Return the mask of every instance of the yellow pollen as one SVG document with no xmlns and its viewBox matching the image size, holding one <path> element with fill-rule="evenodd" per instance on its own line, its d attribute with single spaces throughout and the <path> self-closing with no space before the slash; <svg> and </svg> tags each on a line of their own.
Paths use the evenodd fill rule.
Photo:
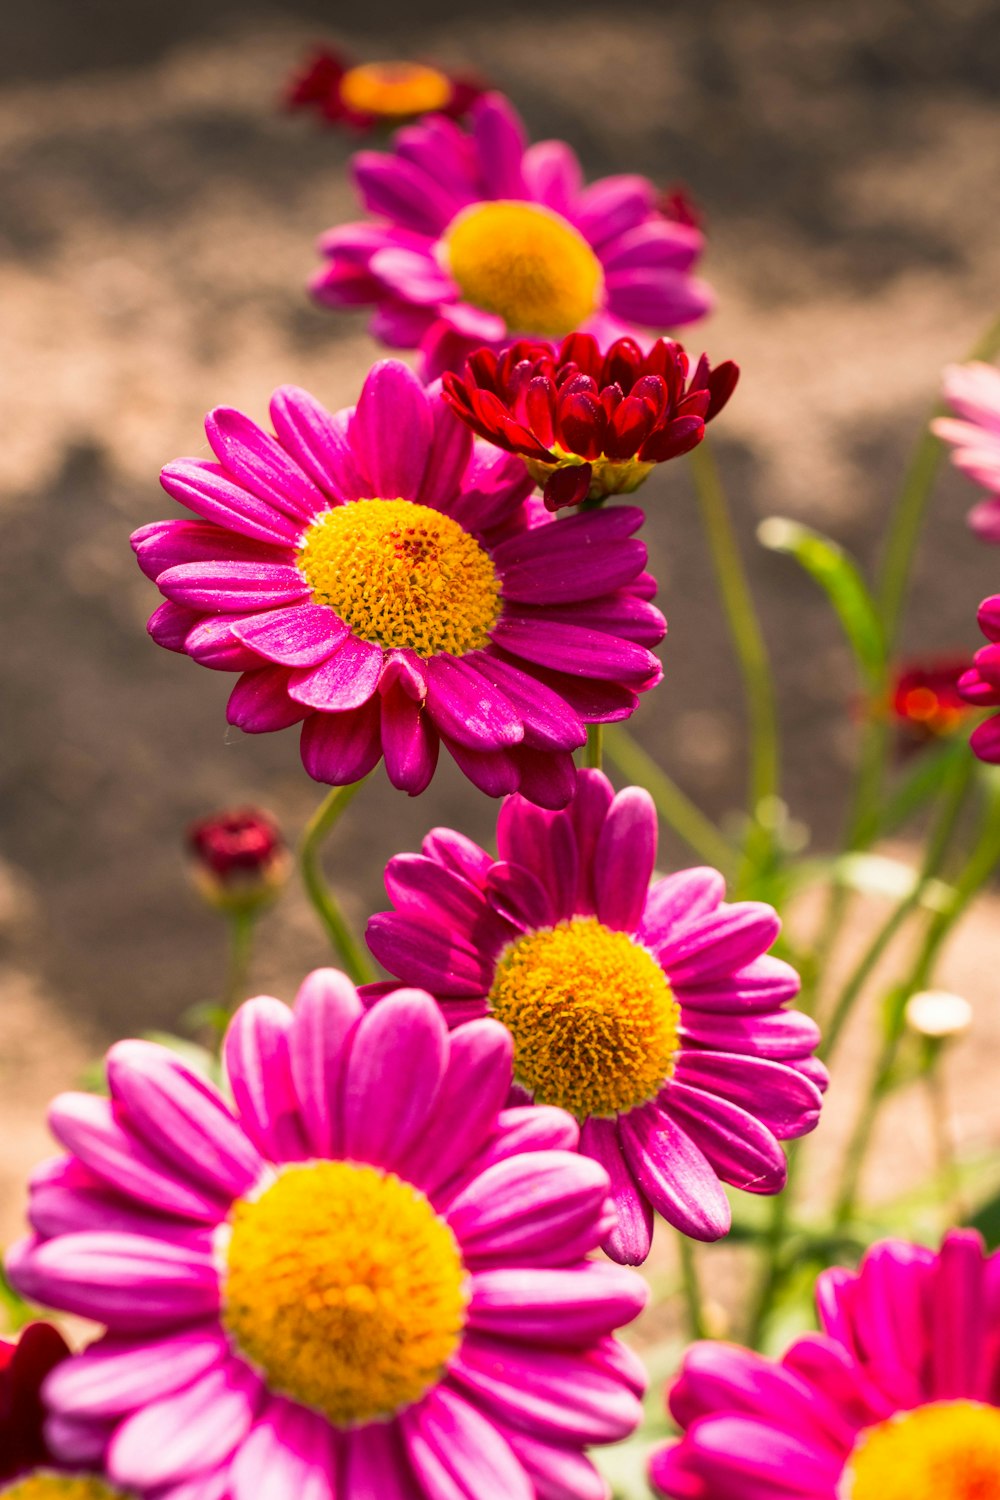
<svg viewBox="0 0 1000 1500">
<path fill-rule="evenodd" d="M 310 586 L 315 602 L 330 606 L 358 636 L 388 648 L 409 648 L 425 658 L 443 652 L 458 656 L 486 646 L 500 612 L 500 583 L 489 555 L 457 521 L 425 505 L 398 499 L 363 499 L 325 511 L 305 532 L 297 557 L 297 567 Z"/>
<path fill-rule="evenodd" d="M 11 1486 L 0 1489 L 1 1500 L 124 1500 L 124 1493 L 111 1487 L 98 1477 L 91 1475 L 74 1475 L 45 1470 L 37 1470 L 32 1473 L 15 1480 Z"/>
<path fill-rule="evenodd" d="M 446 232 L 443 243 L 446 263 L 466 302 L 503 317 L 509 331 L 561 337 L 581 326 L 601 305 L 604 284 L 601 263 L 581 234 L 555 211 L 523 202 L 502 200 L 474 205 L 460 212 Z"/>
<path fill-rule="evenodd" d="M 412 1404 L 437 1382 L 459 1344 L 468 1297 L 467 1279 L 455 1237 L 419 1190 L 390 1173 L 355 1163 L 320 1161 L 287 1167 L 259 1198 L 238 1200 L 232 1212 L 225 1278 L 223 1320 L 238 1350 L 264 1374 L 269 1386 L 345 1427 L 385 1418 Z"/>
<path fill-rule="evenodd" d="M 654 1097 L 671 1074 L 678 1045 L 679 1010 L 664 973 L 651 954 L 625 933 L 612 930 L 592 918 L 580 918 L 523 936 L 510 945 L 499 960 L 489 998 L 493 1015 L 507 1027 L 515 1042 L 515 1077 L 539 1102 L 561 1106 L 582 1118 L 623 1113 Z"/>
<path fill-rule="evenodd" d="M 843 1500 L 1000 1500 L 1000 1409 L 970 1400 L 934 1402 L 899 1414 L 862 1432 L 846 1466 L 839 1490 Z"/>
<path fill-rule="evenodd" d="M 361 65 L 346 71 L 340 83 L 341 101 L 349 108 L 360 113 L 386 116 L 390 118 L 404 118 L 446 108 L 452 99 L 453 87 L 446 75 L 426 65 L 404 61 Z"/>
</svg>

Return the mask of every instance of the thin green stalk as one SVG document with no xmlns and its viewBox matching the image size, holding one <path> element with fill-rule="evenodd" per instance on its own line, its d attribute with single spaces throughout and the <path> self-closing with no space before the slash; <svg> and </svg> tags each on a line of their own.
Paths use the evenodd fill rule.
<svg viewBox="0 0 1000 1500">
<path fill-rule="evenodd" d="M 932 1050 L 926 1061 L 923 1079 L 927 1101 L 941 1197 L 942 1230 L 947 1230 L 951 1225 L 962 1222 L 965 1216 L 960 1174 L 955 1147 L 954 1124 L 945 1073 L 947 1046 L 938 1039 L 929 1039 Z"/>
<path fill-rule="evenodd" d="M 321 857 L 323 843 L 361 786 L 361 781 L 348 786 L 332 787 L 305 827 L 299 850 L 299 863 L 306 891 L 347 973 L 356 984 L 371 982 L 376 976 L 364 950 L 346 920 L 324 876 Z"/>
<path fill-rule="evenodd" d="M 779 752 L 776 703 L 772 674 L 765 641 L 742 561 L 725 492 L 708 441 L 701 442 L 689 456 L 702 518 L 743 680 L 750 724 L 749 828 L 744 855 L 749 873 L 767 864 L 772 851 L 773 833 L 761 815 L 762 805 L 778 794 Z"/>
<path fill-rule="evenodd" d="M 952 886 L 949 899 L 930 921 L 907 980 L 893 993 L 884 1040 L 871 1074 L 868 1088 L 845 1154 L 840 1186 L 835 1200 L 834 1225 L 841 1229 L 853 1215 L 861 1176 L 876 1119 L 890 1087 L 905 1024 L 905 1003 L 910 996 L 926 988 L 931 978 L 941 947 L 978 891 L 995 871 L 1000 860 L 1000 781 L 992 776 L 988 782 L 989 805 L 978 838 L 962 874 Z"/>
<path fill-rule="evenodd" d="M 689 1339 L 694 1340 L 703 1339 L 708 1336 L 694 1242 L 678 1230 L 677 1240 L 682 1279 L 682 1286 L 687 1316 Z"/>
<path fill-rule="evenodd" d="M 929 839 L 920 873 L 906 897 L 894 908 L 857 963 L 823 1027 L 822 1057 L 828 1061 L 858 998 L 889 945 L 911 914 L 919 909 L 940 869 L 956 829 L 974 778 L 976 763 L 971 753 L 953 768 L 941 800 L 941 812 Z"/>
<path fill-rule="evenodd" d="M 247 986 L 254 935 L 259 909 L 240 907 L 228 912 L 229 949 L 226 979 L 223 997 L 223 1005 L 227 1015 L 231 1015 L 237 1006 L 247 998 Z"/>
<path fill-rule="evenodd" d="M 621 725 L 608 727 L 605 738 L 608 757 L 629 781 L 648 790 L 664 823 L 671 827 L 698 856 L 721 871 L 729 879 L 736 875 L 737 853 L 715 826 Z"/>
<path fill-rule="evenodd" d="M 603 724 L 590 724 L 587 729 L 587 740 L 584 748 L 583 763 L 586 768 L 601 770 L 603 762 Z"/>
<path fill-rule="evenodd" d="M 796 1182 L 800 1143 L 795 1142 L 787 1150 L 788 1167 L 785 1187 L 771 1201 L 771 1216 L 763 1249 L 764 1261 L 747 1324 L 746 1341 L 751 1348 L 758 1349 L 767 1321 L 783 1279 L 784 1272 L 783 1253 Z"/>
</svg>

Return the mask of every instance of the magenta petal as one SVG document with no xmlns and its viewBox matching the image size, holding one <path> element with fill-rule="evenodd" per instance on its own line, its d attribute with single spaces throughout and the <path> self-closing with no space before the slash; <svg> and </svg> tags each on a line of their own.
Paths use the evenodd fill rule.
<svg viewBox="0 0 1000 1500">
<path fill-rule="evenodd" d="M 282 510 L 250 493 L 247 489 L 233 481 L 220 466 L 195 459 L 178 459 L 161 470 L 160 483 L 170 496 L 209 522 L 217 523 L 228 531 L 273 546 L 289 547 L 295 544 L 299 528 Z"/>
<path fill-rule="evenodd" d="M 983 1323 L 986 1300 L 987 1270 L 982 1239 L 973 1231 L 952 1230 L 944 1238 L 935 1268 L 930 1303 L 933 1326 L 933 1397 L 937 1400 L 970 1399 L 985 1402 L 993 1400 L 993 1378 L 984 1358 L 983 1341 Z"/>
<path fill-rule="evenodd" d="M 292 698 L 312 709 L 328 713 L 340 713 L 359 708 L 366 703 L 376 691 L 381 673 L 383 657 L 382 648 L 375 643 L 351 636 L 315 668 L 291 673 L 288 690 Z"/>
<path fill-rule="evenodd" d="M 668 935 L 678 924 L 692 921 L 714 912 L 724 898 L 726 887 L 724 876 L 710 867 L 696 867 L 674 873 L 655 882 L 649 891 L 638 934 L 641 940 L 654 946 L 661 945 L 667 940 Z"/>
<path fill-rule="evenodd" d="M 497 821 L 498 852 L 502 858 L 534 875 L 549 896 L 556 920 L 566 920 L 574 915 L 578 876 L 578 855 L 572 823 L 568 816 L 554 816 L 521 796 L 514 796 L 505 801 Z"/>
<path fill-rule="evenodd" d="M 607 1500 L 608 1492 L 607 1483 L 585 1455 L 573 1448 L 546 1442 L 513 1427 L 504 1427 L 505 1437 L 534 1484 L 538 1500 Z"/>
<path fill-rule="evenodd" d="M 154 610 L 147 623 L 147 630 L 152 639 L 163 648 L 180 653 L 185 653 L 187 639 L 193 628 L 197 626 L 202 617 L 198 611 L 167 601 Z"/>
<path fill-rule="evenodd" d="M 336 1435 L 324 1417 L 293 1401 L 275 1397 L 268 1402 L 237 1451 L 230 1472 L 230 1489 L 234 1500 L 335 1500 Z"/>
<path fill-rule="evenodd" d="M 386 867 L 384 880 L 387 893 L 396 909 L 440 928 L 458 927 L 473 947 L 490 949 L 494 952 L 509 939 L 509 931 L 501 919 L 495 916 L 486 899 L 486 893 L 449 867 L 425 855 L 402 854 L 393 857 Z"/>
<path fill-rule="evenodd" d="M 478 789 L 488 796 L 501 797 L 514 792 L 519 788 L 521 776 L 513 751 L 503 750 L 475 751 L 447 738 L 446 747 L 459 768 Z"/>
<path fill-rule="evenodd" d="M 213 1085 L 201 1078 L 165 1047 L 139 1039 L 117 1042 L 107 1054 L 107 1076 L 114 1105 L 126 1112 L 127 1123 L 154 1151 L 169 1142 L 170 1159 L 191 1179 L 221 1197 L 235 1198 L 247 1192 L 259 1178 L 264 1162 Z"/>
<path fill-rule="evenodd" d="M 679 1125 L 650 1103 L 632 1111 L 619 1121 L 619 1132 L 626 1159 L 641 1189 L 656 1210 L 676 1228 L 698 1241 L 715 1241 L 728 1232 L 731 1221 L 729 1204 L 718 1177 L 704 1154 Z"/>
<path fill-rule="evenodd" d="M 578 1236 L 582 1229 L 593 1227 L 596 1241 L 608 1187 L 606 1172 L 594 1161 L 562 1152 L 539 1151 L 501 1161 L 487 1168 L 449 1205 L 446 1217 L 461 1246 L 466 1260 L 514 1259 L 548 1249 L 555 1250 L 559 1243 Z"/>
<path fill-rule="evenodd" d="M 118 1428 L 108 1450 L 107 1467 L 112 1480 L 125 1486 L 147 1489 L 212 1469 L 230 1454 L 250 1429 L 261 1391 L 261 1379 L 234 1358 L 221 1368 L 212 1371 L 179 1394 L 142 1408 Z"/>
<path fill-rule="evenodd" d="M 158 576 L 157 585 L 167 597 L 177 603 L 208 611 L 234 613 L 243 610 L 270 609 L 302 599 L 309 593 L 309 586 L 295 566 L 282 562 L 264 562 L 221 559 L 217 560 L 181 564 L 168 568 Z"/>
<path fill-rule="evenodd" d="M 430 1119 L 412 1147 L 407 1152 L 400 1168 L 407 1178 L 428 1193 L 434 1193 L 455 1174 L 480 1150 L 494 1129 L 511 1084 L 512 1039 L 503 1027 L 487 1018 L 467 1022 L 449 1035 L 447 1065 Z M 455 1119 L 461 1118 L 461 1130 L 455 1130 Z"/>
<path fill-rule="evenodd" d="M 289 1038 L 293 1022 L 291 1009 L 278 1000 L 263 996 L 247 1002 L 237 1010 L 226 1033 L 223 1053 L 228 1080 L 243 1128 L 265 1156 L 272 1162 L 304 1160 L 309 1154 L 299 1116 L 289 1053 Z"/>
<path fill-rule="evenodd" d="M 763 955 L 729 974 L 724 973 L 712 978 L 708 982 L 686 983 L 682 986 L 684 1004 L 690 1004 L 701 1010 L 723 1013 L 759 1013 L 772 1011 L 794 997 L 800 988 L 800 980 L 796 971 L 786 962 L 770 955 Z"/>
<path fill-rule="evenodd" d="M 343 1131 L 342 1148 L 346 1157 L 390 1169 L 405 1155 L 409 1143 L 423 1132 L 445 1073 L 448 1052 L 446 1023 L 431 996 L 420 990 L 400 989 L 382 1000 L 362 1017 L 354 1033 L 340 1090 Z"/>
<path fill-rule="evenodd" d="M 234 626 L 232 634 L 266 660 L 291 668 L 314 667 L 327 658 L 350 634 L 350 629 L 328 606 L 319 604 L 303 604 L 256 615 Z"/>
<path fill-rule="evenodd" d="M 369 948 L 383 966 L 406 983 L 424 986 L 439 996 L 486 994 L 492 981 L 492 962 L 458 932 L 429 927 L 426 920 L 394 912 L 375 914 L 369 921 L 366 936 Z"/>
<path fill-rule="evenodd" d="M 430 392 L 433 434 L 431 447 L 421 485 L 416 498 L 419 502 L 448 513 L 450 502 L 461 492 L 463 479 L 472 457 L 473 440 L 471 431 L 440 398 L 440 386 L 434 386 Z"/>
<path fill-rule="evenodd" d="M 536 748 L 573 750 L 580 747 L 586 741 L 586 729 L 580 718 L 560 695 L 514 665 L 487 651 L 473 653 L 469 664 L 510 702 L 524 725 L 524 745 Z"/>
<path fill-rule="evenodd" d="M 598 918 L 604 924 L 620 931 L 635 932 L 642 917 L 655 860 L 657 844 L 657 820 L 655 807 L 649 793 L 638 787 L 627 787 L 614 798 L 600 834 L 595 859 L 594 879 Z"/>
<path fill-rule="evenodd" d="M 537 616 L 505 612 L 491 632 L 493 641 L 514 655 L 569 675 L 619 681 L 624 685 L 635 683 L 644 686 L 661 671 L 656 658 L 644 648 L 633 643 L 587 627 L 554 622 L 542 613 Z"/>
<path fill-rule="evenodd" d="M 383 672 L 382 684 L 381 737 L 387 775 L 394 786 L 416 797 L 429 786 L 437 765 L 440 739 L 422 705 L 400 687 L 385 688 L 386 673 Z"/>
<path fill-rule="evenodd" d="M 519 1342 L 582 1347 L 633 1320 L 644 1308 L 649 1294 L 645 1282 L 631 1270 L 597 1261 L 566 1267 L 551 1268 L 503 1266 L 474 1272 L 468 1314 L 469 1326 L 476 1331 Z"/>
<path fill-rule="evenodd" d="M 611 1196 L 616 1210 L 616 1223 L 602 1244 L 602 1249 L 615 1263 L 633 1266 L 642 1265 L 650 1251 L 653 1228 L 653 1213 L 651 1205 L 640 1190 L 622 1152 L 615 1120 L 591 1118 L 582 1125 L 580 1151 L 600 1163 L 609 1176 Z"/>
<path fill-rule="evenodd" d="M 191 1247 L 115 1231 L 84 1231 L 37 1244 L 14 1247 L 8 1254 L 7 1269 L 12 1284 L 31 1300 L 108 1325 L 111 1330 L 128 1334 L 191 1322 L 215 1314 L 219 1305 L 218 1276 L 208 1247 L 199 1253 Z"/>
<path fill-rule="evenodd" d="M 245 538 L 209 521 L 177 520 L 152 522 L 131 534 L 130 542 L 139 565 L 145 575 L 155 581 L 170 568 L 185 564 L 214 562 L 221 558 L 236 561 L 265 564 L 286 563 L 290 560 L 288 546 L 281 548 Z"/>
<path fill-rule="evenodd" d="M 532 198 L 566 217 L 570 217 L 573 202 L 581 190 L 583 182 L 582 170 L 576 154 L 565 142 L 558 140 L 544 140 L 531 145 L 525 151 L 522 166 L 526 185 Z"/>
<path fill-rule="evenodd" d="M 818 1123 L 822 1102 L 822 1093 L 799 1069 L 761 1057 L 715 1052 L 702 1052 L 684 1047 L 678 1056 L 674 1080 L 720 1095 L 747 1110 L 767 1126 L 780 1141 L 809 1133 Z"/>
<path fill-rule="evenodd" d="M 305 391 L 293 386 L 284 386 L 275 391 L 270 404 L 271 419 L 282 445 L 298 465 L 325 494 L 335 499 L 350 502 L 365 496 L 366 487 L 347 437 L 348 413 L 330 414 Z"/>
<path fill-rule="evenodd" d="M 348 1430 L 343 1434 L 344 1454 L 344 1488 L 337 1493 L 341 1500 L 352 1500 L 356 1497 L 371 1496 L 381 1500 L 425 1500 L 410 1470 L 398 1422 L 385 1422 Z"/>
<path fill-rule="evenodd" d="M 557 919 L 555 908 L 543 884 L 531 871 L 520 865 L 498 860 L 492 867 L 488 875 L 487 897 L 491 906 L 512 928 L 522 931 L 552 926 Z"/>
<path fill-rule="evenodd" d="M 362 708 L 344 713 L 313 713 L 305 720 L 300 741 L 301 759 L 309 775 L 319 782 L 335 785 L 349 785 L 362 779 L 377 765 L 382 753 L 380 734 L 380 707 L 378 698 L 373 696 Z"/>
<path fill-rule="evenodd" d="M 499 93 L 491 93 L 478 101 L 472 112 L 472 127 L 478 149 L 480 170 L 487 197 L 520 199 L 526 196 L 522 163 L 527 142 L 522 122 L 511 104 Z"/>
<path fill-rule="evenodd" d="M 299 722 L 307 716 L 308 708 L 289 697 L 290 675 L 284 667 L 270 666 L 244 673 L 234 686 L 227 705 L 227 721 L 248 733 L 262 733 L 280 730 Z"/>
<path fill-rule="evenodd" d="M 537 1500 L 533 1485 L 495 1424 L 447 1385 L 440 1385 L 401 1418 L 409 1460 L 421 1482 L 427 1500 Z"/>
<path fill-rule="evenodd" d="M 714 912 L 685 925 L 680 931 L 669 935 L 656 950 L 656 955 L 674 985 L 702 984 L 738 968 L 763 954 L 772 945 L 780 930 L 780 920 L 772 907 L 760 902 L 741 902 L 721 906 Z"/>
<path fill-rule="evenodd" d="M 542 808 L 552 811 L 564 810 L 572 800 L 577 772 L 571 751 L 539 750 L 523 744 L 510 751 L 518 773 L 517 787 L 522 796 Z"/>
<path fill-rule="evenodd" d="M 293 1081 L 311 1154 L 321 1158 L 335 1157 L 340 1152 L 342 1134 L 338 1101 L 340 1081 L 347 1054 L 348 1038 L 364 1012 L 357 990 L 345 974 L 331 968 L 321 968 L 310 973 L 303 982 L 296 997 L 290 1042 L 290 1061 Z"/>
<path fill-rule="evenodd" d="M 258 671 L 262 665 L 261 658 L 238 640 L 233 633 L 235 625 L 256 616 L 239 615 L 207 616 L 199 615 L 186 637 L 183 648 L 193 660 L 209 669 L 239 673 Z"/>
<path fill-rule="evenodd" d="M 524 737 L 524 727 L 519 713 L 503 692 L 462 659 L 444 654 L 430 658 L 426 663 L 427 689 L 426 709 L 442 737 L 478 752 L 503 749 L 519 743 Z"/>
<path fill-rule="evenodd" d="M 302 521 L 310 521 L 326 504 L 325 497 L 292 460 L 278 442 L 243 414 L 231 408 L 216 408 L 206 419 L 205 427 L 209 442 L 221 464 L 245 489 L 283 513 Z"/>
<path fill-rule="evenodd" d="M 737 1494 L 744 1500 L 781 1500 L 792 1496 L 810 1500 L 833 1500 L 842 1463 L 813 1444 L 791 1435 L 769 1421 L 740 1414 L 713 1413 L 699 1422 L 693 1456 L 707 1496 Z"/>
<path fill-rule="evenodd" d="M 433 426 L 429 401 L 417 377 L 398 360 L 383 360 L 374 365 L 365 381 L 349 431 L 350 441 L 363 469 L 371 481 L 373 497 L 414 501 L 419 491 L 433 438 Z"/>
<path fill-rule="evenodd" d="M 226 1335 L 210 1323 L 171 1334 L 161 1339 L 121 1340 L 106 1337 L 89 1346 L 75 1358 L 62 1362 L 46 1379 L 44 1391 L 46 1405 L 56 1413 L 77 1418 L 111 1419 L 183 1388 L 230 1356 Z"/>
<path fill-rule="evenodd" d="M 746 1110 L 718 1096 L 672 1081 L 659 1097 L 660 1109 L 675 1120 L 704 1154 L 722 1181 L 750 1192 L 771 1194 L 783 1189 L 787 1176 L 787 1164 L 784 1152 L 771 1131 Z"/>
</svg>

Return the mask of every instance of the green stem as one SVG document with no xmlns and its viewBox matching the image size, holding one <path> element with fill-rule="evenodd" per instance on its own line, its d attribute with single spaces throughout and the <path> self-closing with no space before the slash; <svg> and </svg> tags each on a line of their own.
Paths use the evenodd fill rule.
<svg viewBox="0 0 1000 1500">
<path fill-rule="evenodd" d="M 376 976 L 364 950 L 348 924 L 326 881 L 322 867 L 321 853 L 323 843 L 361 786 L 361 781 L 348 786 L 332 787 L 305 827 L 299 850 L 299 860 L 302 877 L 309 899 L 321 920 L 347 974 L 357 984 L 371 982 Z"/>
<path fill-rule="evenodd" d="M 890 1085 L 905 1025 L 905 1003 L 910 996 L 926 988 L 933 972 L 941 947 L 975 895 L 994 872 L 1000 859 L 1000 780 L 986 772 L 989 802 L 979 836 L 963 872 L 951 888 L 950 898 L 929 923 L 908 978 L 893 994 L 885 1037 L 873 1070 L 863 1104 L 845 1154 L 840 1187 L 835 1201 L 834 1224 L 841 1229 L 853 1215 L 862 1171 L 871 1139 L 873 1126 Z"/>
<path fill-rule="evenodd" d="M 797 1172 L 799 1142 L 795 1142 L 788 1149 L 788 1171 L 785 1186 L 772 1200 L 770 1217 L 764 1249 L 764 1263 L 748 1320 L 746 1340 L 750 1348 L 759 1349 L 764 1329 L 784 1276 L 783 1255 Z"/>
<path fill-rule="evenodd" d="M 907 896 L 897 905 L 878 931 L 852 972 L 823 1028 L 822 1057 L 828 1062 L 844 1025 L 871 975 L 891 942 L 913 912 L 919 909 L 940 869 L 955 831 L 975 774 L 976 762 L 970 753 L 954 766 L 941 799 L 941 811 L 928 843 L 920 873 Z"/>
<path fill-rule="evenodd" d="M 694 1243 L 685 1235 L 678 1230 L 677 1240 L 682 1279 L 682 1285 L 687 1315 L 689 1337 L 693 1340 L 703 1339 L 708 1337 Z"/>
<path fill-rule="evenodd" d="M 736 873 L 737 853 L 715 826 L 621 725 L 608 727 L 605 738 L 608 757 L 631 783 L 645 787 L 649 792 L 664 823 L 673 828 L 697 855 L 721 871 L 730 880 Z"/>
<path fill-rule="evenodd" d="M 744 857 L 749 873 L 769 862 L 772 846 L 772 830 L 761 814 L 763 805 L 778 794 L 779 756 L 776 703 L 771 669 L 764 638 L 743 565 L 725 492 L 708 442 L 704 440 L 689 456 L 701 513 L 732 638 L 743 679 L 750 724 L 749 828 Z"/>
<path fill-rule="evenodd" d="M 229 953 L 225 987 L 223 997 L 223 1005 L 227 1015 L 231 1015 L 239 1004 L 247 997 L 247 984 L 258 910 L 244 907 L 228 913 L 229 943 Z"/>
<path fill-rule="evenodd" d="M 935 1039 L 930 1042 L 931 1051 L 927 1058 L 923 1077 L 928 1107 L 941 1198 L 942 1230 L 946 1230 L 955 1223 L 961 1223 L 965 1216 L 962 1200 L 961 1179 L 956 1156 L 953 1120 L 945 1074 L 946 1045 Z"/>
<path fill-rule="evenodd" d="M 587 729 L 587 740 L 584 748 L 583 763 L 586 768 L 601 770 L 603 762 L 603 724 L 590 724 Z"/>
</svg>

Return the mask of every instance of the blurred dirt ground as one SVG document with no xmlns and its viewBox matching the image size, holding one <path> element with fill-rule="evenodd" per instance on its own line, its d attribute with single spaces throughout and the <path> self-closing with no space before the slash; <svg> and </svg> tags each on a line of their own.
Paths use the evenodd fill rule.
<svg viewBox="0 0 1000 1500">
<path fill-rule="evenodd" d="M 178 0 L 166 7 L 112 0 L 38 0 L 0 15 L 0 619 L 3 733 L 0 742 L 0 1241 L 18 1227 L 26 1166 L 46 1150 L 42 1106 L 111 1035 L 165 1024 L 219 987 L 222 935 L 186 890 L 178 846 L 185 821 L 219 804 L 262 800 L 295 832 L 315 802 L 291 733 L 250 739 L 224 728 L 226 682 L 150 645 L 142 627 L 156 600 L 126 546 L 129 530 L 170 510 L 155 481 L 161 463 L 205 448 L 199 422 L 208 406 L 232 402 L 260 418 L 275 384 L 302 383 L 333 407 L 352 401 L 374 351 L 359 319 L 313 309 L 303 293 L 317 232 L 356 213 L 344 168 L 353 143 L 277 113 L 273 101 L 284 74 L 314 39 L 337 38 L 363 56 L 415 53 L 480 69 L 515 98 L 534 137 L 558 133 L 576 144 L 590 174 L 634 170 L 688 185 L 709 219 L 706 273 L 719 289 L 719 313 L 687 341 L 743 364 L 740 392 L 716 432 L 781 683 L 788 800 L 822 846 L 834 837 L 854 741 L 854 677 L 834 624 L 811 585 L 752 541 L 757 521 L 778 512 L 828 529 L 870 564 L 877 557 L 891 495 L 947 361 L 960 356 L 996 312 L 1000 259 L 996 222 L 1000 15 L 992 1 L 744 3 L 484 6 L 371 0 L 361 31 L 356 7 L 240 0 Z M 664 686 L 643 707 L 635 728 L 688 790 L 716 815 L 739 805 L 744 751 L 740 693 L 685 475 L 677 465 L 645 488 L 651 556 L 670 623 Z M 331 867 L 356 918 L 381 904 L 381 865 L 441 821 L 488 840 L 495 810 L 445 768 L 427 795 L 412 803 L 376 779 L 347 817 Z M 997 582 L 996 560 L 963 525 L 972 490 L 946 473 L 920 559 L 906 641 L 914 649 L 975 645 L 974 606 Z M 997 907 L 985 901 L 947 957 L 944 975 L 977 1003 L 976 1041 L 956 1057 L 963 1135 L 993 1147 L 1000 1138 L 991 1068 L 1000 1034 L 995 991 Z M 306 908 L 291 894 L 264 924 L 253 982 L 285 996 L 325 954 Z M 886 1126 L 892 1173 L 918 1161 L 923 1122 L 906 1100 Z M 826 1139 L 836 1142 L 851 1086 L 834 1092 Z M 668 841 L 662 863 L 685 863 L 685 851 Z"/>
</svg>

